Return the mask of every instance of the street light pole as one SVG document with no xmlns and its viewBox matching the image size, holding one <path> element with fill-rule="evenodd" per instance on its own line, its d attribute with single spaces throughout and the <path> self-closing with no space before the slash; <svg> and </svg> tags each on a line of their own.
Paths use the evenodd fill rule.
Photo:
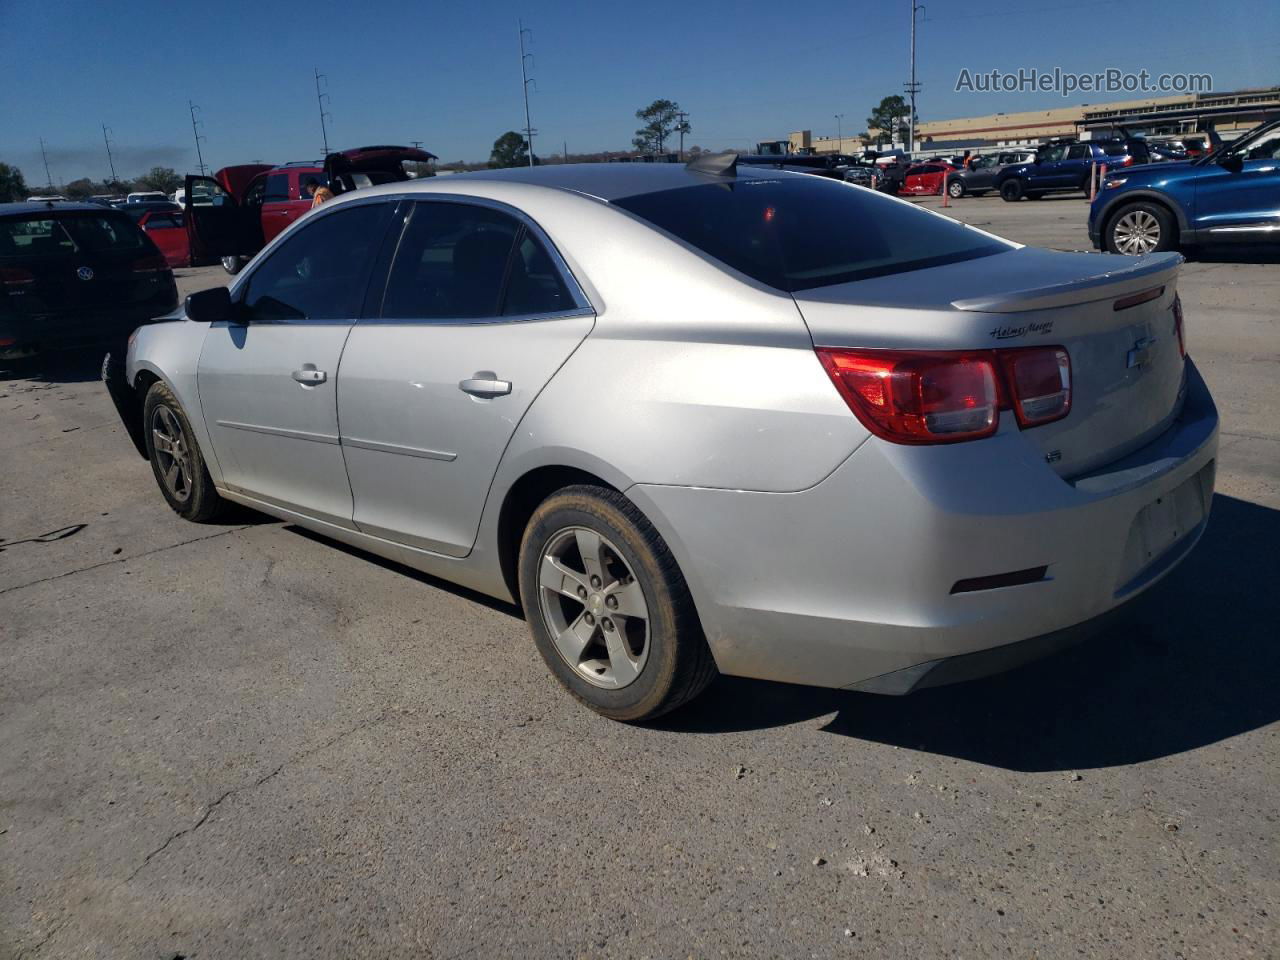
<svg viewBox="0 0 1280 960">
<path fill-rule="evenodd" d="M 914 153 L 916 109 L 916 93 L 920 90 L 920 85 L 916 79 L 916 30 L 917 12 L 925 10 L 925 6 L 916 2 L 916 0 L 910 0 L 911 6 L 910 57 L 910 81 L 905 85 L 905 89 L 909 94 L 908 141 L 906 148 L 908 153 Z"/>
</svg>

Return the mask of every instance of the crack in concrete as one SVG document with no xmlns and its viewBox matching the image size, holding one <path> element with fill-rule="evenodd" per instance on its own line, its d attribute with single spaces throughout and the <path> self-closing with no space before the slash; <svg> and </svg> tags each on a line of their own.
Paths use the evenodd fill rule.
<svg viewBox="0 0 1280 960">
<path fill-rule="evenodd" d="M 146 854 L 142 861 L 128 876 L 111 886 L 102 896 L 109 896 L 121 887 L 132 881 L 158 856 L 174 842 L 199 830 L 210 818 L 215 810 L 230 797 L 259 788 L 277 776 L 288 766 L 303 763 L 347 737 L 383 721 L 389 715 L 383 712 L 355 724 L 313 747 L 285 760 L 268 773 L 249 784 L 228 789 L 207 805 L 195 823 L 172 833 L 157 848 Z M 27 951 L 18 953 L 17 960 L 34 956 L 72 919 L 69 913 L 50 930 L 46 936 Z"/>
<path fill-rule="evenodd" d="M 194 543 L 216 538 L 251 528 L 253 524 L 247 524 L 205 536 L 197 537 L 128 556 L 117 557 L 94 564 L 9 587 L 0 590 L 0 596 L 33 586 L 101 568 L 110 565 L 128 562 Z"/>
</svg>

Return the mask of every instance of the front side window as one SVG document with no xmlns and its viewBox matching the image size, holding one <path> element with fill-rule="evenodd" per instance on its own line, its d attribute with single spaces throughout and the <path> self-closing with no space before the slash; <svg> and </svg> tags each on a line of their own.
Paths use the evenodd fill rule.
<svg viewBox="0 0 1280 960">
<path fill-rule="evenodd" d="M 267 176 L 266 181 L 263 202 L 277 202 L 289 200 L 288 187 L 288 173 L 277 173 Z"/>
<path fill-rule="evenodd" d="M 1246 142 L 1229 151 L 1233 155 L 1238 155 L 1244 160 L 1259 160 L 1280 159 L 1280 127 L 1251 141 Z"/>
<path fill-rule="evenodd" d="M 351 206 L 316 218 L 290 235 L 251 275 L 242 304 L 248 322 L 291 323 L 355 319 L 364 296 L 369 264 L 382 239 L 390 205 L 384 202 Z"/>
<path fill-rule="evenodd" d="M 778 290 L 794 292 L 993 255 L 1014 249 L 966 226 L 868 191 L 819 177 L 755 178 L 739 177 L 733 181 L 684 187 L 614 200 L 615 204 L 737 271 Z"/>
</svg>

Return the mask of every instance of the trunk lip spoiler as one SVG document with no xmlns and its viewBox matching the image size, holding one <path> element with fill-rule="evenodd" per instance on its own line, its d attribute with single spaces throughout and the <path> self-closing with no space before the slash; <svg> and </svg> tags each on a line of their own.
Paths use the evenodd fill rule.
<svg viewBox="0 0 1280 960">
<path fill-rule="evenodd" d="M 1010 313 L 1053 308 L 1114 299 L 1148 288 L 1171 283 L 1185 259 L 1182 255 L 1166 251 L 1137 258 L 1124 258 L 1128 263 L 1096 274 L 1065 282 L 951 301 L 951 306 L 961 311 L 994 313 Z M 1098 254 L 1101 266 L 1122 258 Z"/>
</svg>

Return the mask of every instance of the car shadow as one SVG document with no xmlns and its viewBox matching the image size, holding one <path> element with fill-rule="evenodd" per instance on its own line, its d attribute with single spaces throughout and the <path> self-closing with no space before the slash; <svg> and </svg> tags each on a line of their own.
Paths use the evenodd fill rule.
<svg viewBox="0 0 1280 960">
<path fill-rule="evenodd" d="M 1211 521 L 1200 544 L 1175 572 L 1124 610 L 1112 628 L 1088 643 L 1002 675 L 899 697 L 817 689 L 722 677 L 696 702 L 656 724 L 668 730 L 703 733 L 736 732 L 785 725 L 835 713 L 822 729 L 828 733 L 928 752 L 1019 771 L 1074 770 L 1122 765 L 1174 755 L 1280 721 L 1280 701 L 1275 685 L 1280 672 L 1280 645 L 1276 641 L 1274 585 L 1280 573 L 1276 543 L 1280 541 L 1280 511 L 1220 495 L 1214 499 Z"/>
<path fill-rule="evenodd" d="M 1280 245 L 1274 244 L 1221 244 L 1216 246 L 1188 247 L 1181 251 L 1189 262 L 1234 264 L 1280 264 Z"/>
<path fill-rule="evenodd" d="M 60 350 L 15 360 L 0 360 L 0 382 L 20 380 L 49 383 L 74 383 L 94 381 L 100 379 L 103 359 L 107 352 L 125 349 L 123 340 L 118 344 L 104 344 L 68 350 Z"/>
</svg>

